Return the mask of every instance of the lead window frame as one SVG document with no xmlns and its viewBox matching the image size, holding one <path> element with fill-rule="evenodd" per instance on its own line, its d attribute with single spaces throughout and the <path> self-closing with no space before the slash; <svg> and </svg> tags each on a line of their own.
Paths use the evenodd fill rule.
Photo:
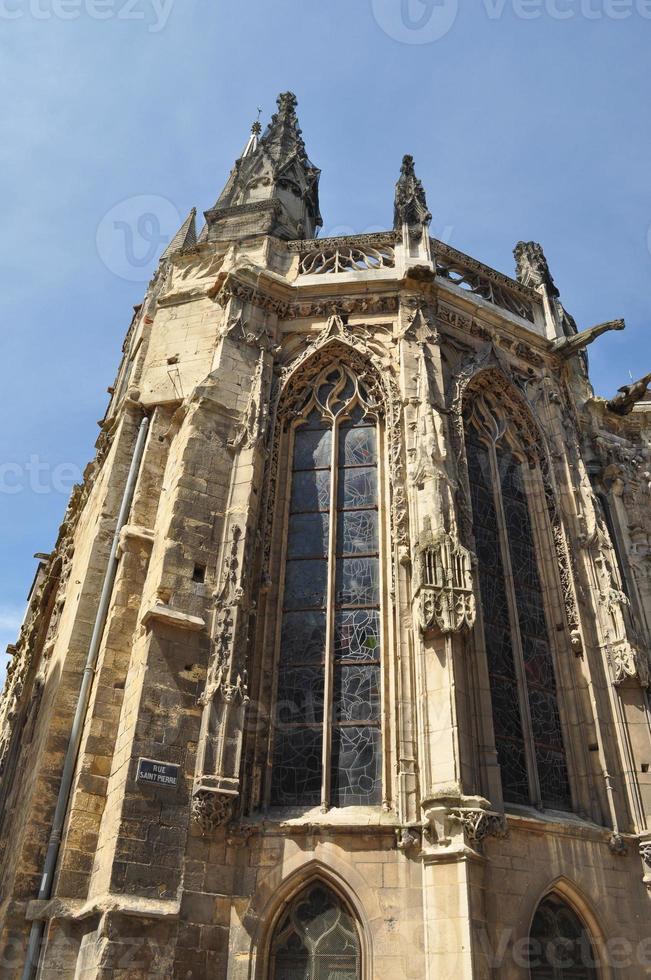
<svg viewBox="0 0 651 980">
<path fill-rule="evenodd" d="M 464 411 L 464 446 L 468 460 L 468 428 L 473 425 L 478 438 L 488 455 L 490 472 L 489 490 L 496 517 L 496 532 L 507 600 L 511 645 L 517 685 L 518 705 L 526 763 L 528 798 L 525 802 L 506 798 L 503 778 L 501 782 L 502 796 L 508 807 L 534 807 L 540 810 L 548 809 L 575 814 L 578 806 L 575 762 L 568 727 L 566 687 L 567 679 L 559 658 L 558 628 L 552 618 L 553 614 L 558 624 L 558 606 L 557 583 L 545 567 L 545 559 L 551 559 L 554 552 L 545 501 L 545 487 L 538 454 L 539 450 L 523 439 L 508 405 L 485 397 L 485 392 L 480 389 L 468 395 Z M 557 806 L 543 799 L 541 788 L 535 738 L 531 717 L 529 690 L 512 563 L 511 549 L 504 510 L 502 481 L 499 468 L 498 451 L 509 453 L 520 468 L 522 479 L 522 493 L 526 503 L 545 624 L 545 638 L 553 672 L 555 705 L 558 716 L 567 784 L 566 806 Z M 477 586 L 478 607 L 481 611 L 477 621 L 477 641 L 485 662 L 491 707 L 494 711 L 494 699 L 479 578 Z M 490 722 L 494 746 L 497 751 L 497 741 L 494 722 Z M 472 513 L 473 539 L 475 517 Z"/>
<path fill-rule="evenodd" d="M 274 598 L 273 675 L 270 718 L 267 749 L 268 764 L 263 794 L 264 810 L 304 809 L 320 806 L 323 813 L 337 806 L 387 807 L 389 754 L 387 715 L 387 678 L 386 661 L 388 592 L 387 541 L 387 522 L 389 511 L 385 467 L 386 435 L 383 411 L 365 388 L 361 377 L 352 367 L 335 360 L 321 370 L 317 378 L 306 385 L 307 395 L 302 408 L 285 421 L 279 445 L 279 490 L 273 522 L 274 565 L 278 572 L 277 594 Z M 274 802 L 272 794 L 275 748 L 283 618 L 286 612 L 285 597 L 289 557 L 290 521 L 296 435 L 317 407 L 315 393 L 326 377 L 337 371 L 355 385 L 355 393 L 344 408 L 331 416 L 329 423 L 331 435 L 327 564 L 327 591 L 324 609 L 326 624 L 322 728 L 321 777 L 321 793 L 319 802 Z M 335 719 L 335 620 L 339 612 L 368 611 L 377 614 L 377 659 L 367 663 L 377 668 L 377 710 L 373 719 L 345 721 Z M 353 509 L 371 509 L 377 516 L 377 551 L 359 556 L 376 561 L 377 602 L 356 607 L 336 602 L 337 565 L 345 559 L 337 540 L 341 515 Z M 377 790 L 373 801 L 368 803 L 338 803 L 333 800 L 332 774 L 333 762 L 333 731 L 347 727 L 375 728 L 378 733 L 375 750 Z M 346 468 L 340 463 L 341 430 L 349 423 L 356 409 L 363 410 L 362 427 L 372 428 L 375 442 L 375 502 L 373 507 L 345 508 L 339 502 L 339 472 Z"/>
</svg>

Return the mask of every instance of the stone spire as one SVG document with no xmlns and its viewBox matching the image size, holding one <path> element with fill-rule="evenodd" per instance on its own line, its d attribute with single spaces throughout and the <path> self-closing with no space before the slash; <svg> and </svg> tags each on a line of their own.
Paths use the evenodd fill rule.
<svg viewBox="0 0 651 980">
<path fill-rule="evenodd" d="M 262 234 L 270 234 L 287 239 L 312 238 L 322 221 L 319 209 L 318 188 L 320 170 L 312 164 L 307 155 L 296 113 L 297 100 L 292 92 L 280 94 L 277 102 L 278 108 L 264 134 L 260 137 L 260 124 L 255 123 L 242 156 L 237 160 L 224 189 L 213 208 L 206 215 L 209 240 L 228 240 Z"/>
<path fill-rule="evenodd" d="M 197 244 L 196 223 L 196 208 L 192 208 L 188 216 L 161 256 L 161 261 L 167 259 L 174 253 L 184 248 L 193 246 Z"/>
</svg>

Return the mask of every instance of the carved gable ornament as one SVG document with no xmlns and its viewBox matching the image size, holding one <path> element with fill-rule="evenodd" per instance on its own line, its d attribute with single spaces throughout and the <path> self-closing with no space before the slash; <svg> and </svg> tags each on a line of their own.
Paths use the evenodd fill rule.
<svg viewBox="0 0 651 980">
<path fill-rule="evenodd" d="M 471 629 L 475 620 L 476 607 L 472 576 L 472 560 L 470 552 L 450 535 L 446 533 L 434 543 L 426 546 L 421 553 L 420 619 L 423 632 L 437 629 L 444 634 L 457 632 L 465 628 Z"/>
</svg>

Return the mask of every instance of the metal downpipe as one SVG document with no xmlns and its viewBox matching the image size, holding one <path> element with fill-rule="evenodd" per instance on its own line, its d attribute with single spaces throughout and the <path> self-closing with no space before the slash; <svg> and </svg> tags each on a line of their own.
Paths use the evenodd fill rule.
<svg viewBox="0 0 651 980">
<path fill-rule="evenodd" d="M 68 745 L 38 895 L 38 900 L 43 901 L 51 897 L 52 887 L 68 806 L 94 675 L 118 566 L 117 550 L 121 531 L 128 519 L 142 459 L 149 426 L 149 417 L 144 417 L 140 424 L 129 471 L 120 507 L 91 638 Z M 32 923 L 22 980 L 32 980 L 37 970 L 44 925 L 43 920 L 36 920 Z"/>
</svg>

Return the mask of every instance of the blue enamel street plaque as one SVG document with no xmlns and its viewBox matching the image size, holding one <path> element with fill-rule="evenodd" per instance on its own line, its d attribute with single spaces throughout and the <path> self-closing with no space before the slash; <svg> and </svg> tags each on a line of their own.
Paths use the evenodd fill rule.
<svg viewBox="0 0 651 980">
<path fill-rule="evenodd" d="M 140 758 L 138 763 L 137 778 L 137 782 L 150 784 L 172 788 L 176 787 L 178 783 L 179 771 L 179 765 L 168 764 L 144 758 Z"/>
</svg>

